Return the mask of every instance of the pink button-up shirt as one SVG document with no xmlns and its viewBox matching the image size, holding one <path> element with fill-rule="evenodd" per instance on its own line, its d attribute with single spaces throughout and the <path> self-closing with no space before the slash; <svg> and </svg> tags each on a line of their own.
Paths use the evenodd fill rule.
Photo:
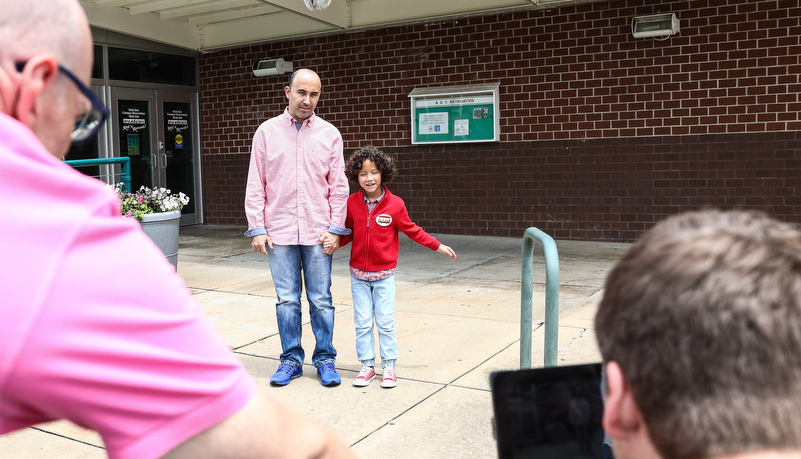
<svg viewBox="0 0 801 459">
<path fill-rule="evenodd" d="M 249 237 L 267 233 L 274 244 L 283 245 L 316 245 L 321 234 L 327 231 L 337 234 L 350 233 L 344 226 L 349 189 L 344 170 L 343 143 L 338 129 L 314 114 L 297 129 L 294 119 L 285 108 L 284 113 L 261 124 L 254 136 L 246 192 L 245 209 L 249 229 L 245 235 Z"/>
</svg>

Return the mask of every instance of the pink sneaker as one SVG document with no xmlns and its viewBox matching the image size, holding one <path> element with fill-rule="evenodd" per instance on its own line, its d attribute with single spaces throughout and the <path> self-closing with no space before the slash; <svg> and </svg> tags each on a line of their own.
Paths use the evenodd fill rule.
<svg viewBox="0 0 801 459">
<path fill-rule="evenodd" d="M 373 367 L 369 367 L 363 365 L 361 370 L 357 377 L 353 381 L 353 385 L 359 387 L 364 387 L 368 386 L 371 381 L 375 378 L 376 374 Z"/>
<path fill-rule="evenodd" d="M 386 388 L 392 388 L 397 386 L 397 378 L 395 374 L 394 368 L 387 368 L 389 367 L 383 369 L 381 387 Z"/>
</svg>

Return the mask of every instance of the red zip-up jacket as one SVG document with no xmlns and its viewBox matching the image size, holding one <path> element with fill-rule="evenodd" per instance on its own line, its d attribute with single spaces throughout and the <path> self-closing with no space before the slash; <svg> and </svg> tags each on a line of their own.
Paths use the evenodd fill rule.
<svg viewBox="0 0 801 459">
<path fill-rule="evenodd" d="M 399 230 L 416 242 L 433 250 L 438 250 L 440 242 L 426 232 L 409 218 L 405 204 L 402 199 L 392 194 L 387 188 L 383 186 L 385 194 L 368 220 L 368 211 L 363 190 L 351 194 L 347 201 L 347 214 L 345 226 L 353 231 L 352 235 L 342 236 L 339 245 L 343 246 L 352 241 L 353 245 L 350 254 L 350 266 L 365 271 L 378 271 L 395 268 L 397 264 L 399 249 Z"/>
</svg>

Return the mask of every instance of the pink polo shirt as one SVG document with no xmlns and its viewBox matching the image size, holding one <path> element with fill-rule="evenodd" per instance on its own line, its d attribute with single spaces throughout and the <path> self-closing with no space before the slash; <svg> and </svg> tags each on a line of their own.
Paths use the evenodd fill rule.
<svg viewBox="0 0 801 459">
<path fill-rule="evenodd" d="M 344 227 L 349 186 L 344 171 L 343 143 L 340 133 L 334 126 L 313 114 L 297 129 L 293 118 L 285 108 L 284 113 L 261 124 L 254 135 L 247 184 L 245 208 L 249 229 L 245 236 L 268 234 L 272 242 L 279 245 L 316 245 L 321 234 L 328 231 L 338 234 L 348 234 Z"/>
<path fill-rule="evenodd" d="M 136 220 L 121 218 L 115 194 L 101 182 L 78 173 L 49 154 L 28 129 L 10 117 L 0 114 L 0 291 L 0 434 L 50 420 L 65 419 L 100 433 L 111 458 L 157 458 L 189 438 L 237 412 L 253 396 L 256 386 L 157 247 L 142 233 Z"/>
</svg>

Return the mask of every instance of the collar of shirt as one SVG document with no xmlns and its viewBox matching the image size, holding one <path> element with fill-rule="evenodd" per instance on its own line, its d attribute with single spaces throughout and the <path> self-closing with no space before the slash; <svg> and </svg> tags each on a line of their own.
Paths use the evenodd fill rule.
<svg viewBox="0 0 801 459">
<path fill-rule="evenodd" d="M 296 120 L 289 114 L 288 107 L 286 107 L 283 115 L 285 122 L 294 128 L 295 127 Z M 301 127 L 304 125 L 312 126 L 317 118 L 315 113 L 313 112 L 311 116 L 303 122 Z"/>
<path fill-rule="evenodd" d="M 383 198 L 385 194 L 382 186 L 382 194 L 374 201 L 369 201 L 365 193 L 364 197 L 364 201 L 366 205 L 368 210 L 368 214 L 372 215 L 373 211 L 374 211 L 378 204 Z"/>
<path fill-rule="evenodd" d="M 382 192 L 380 196 L 375 200 L 374 201 L 370 201 L 367 196 L 366 193 L 363 194 L 365 203 L 370 204 L 376 204 L 380 202 L 383 198 L 385 196 L 385 192 L 382 186 Z"/>
</svg>

